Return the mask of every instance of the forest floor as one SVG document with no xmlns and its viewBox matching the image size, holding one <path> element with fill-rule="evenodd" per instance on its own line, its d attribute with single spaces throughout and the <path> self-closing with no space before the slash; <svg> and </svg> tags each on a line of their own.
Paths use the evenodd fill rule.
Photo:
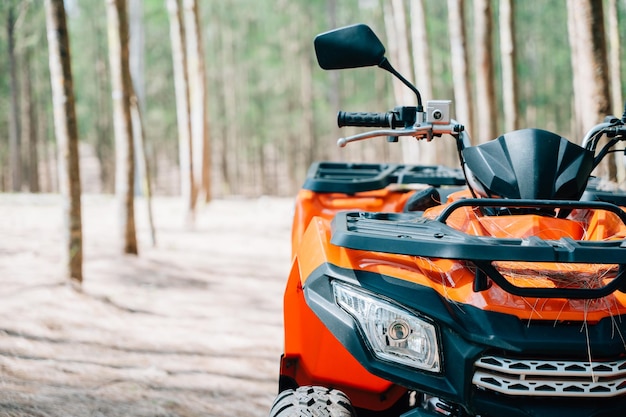
<svg viewBox="0 0 626 417">
<path fill-rule="evenodd" d="M 266 416 L 277 390 L 279 358 L 282 348 L 282 295 L 289 267 L 289 247 L 292 200 L 274 198 L 217 200 L 199 209 L 194 229 L 185 225 L 181 202 L 174 198 L 157 198 L 154 202 L 157 246 L 151 246 L 144 200 L 136 205 L 139 256 L 120 255 L 116 203 L 112 196 L 88 195 L 83 198 L 84 280 L 82 291 L 73 290 L 60 274 L 62 221 L 60 197 L 55 195 L 0 194 L 0 417 L 75 417 Z"/>
</svg>

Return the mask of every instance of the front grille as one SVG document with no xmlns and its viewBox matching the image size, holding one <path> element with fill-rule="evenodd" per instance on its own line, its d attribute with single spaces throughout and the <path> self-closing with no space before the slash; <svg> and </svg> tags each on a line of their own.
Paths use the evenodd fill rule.
<svg viewBox="0 0 626 417">
<path fill-rule="evenodd" d="M 475 371 L 472 382 L 476 386 L 483 389 L 516 396 L 573 397 L 615 397 L 626 393 L 626 359 L 608 362 L 551 361 L 541 360 L 514 359 L 491 356 L 485 356 L 475 362 Z"/>
</svg>

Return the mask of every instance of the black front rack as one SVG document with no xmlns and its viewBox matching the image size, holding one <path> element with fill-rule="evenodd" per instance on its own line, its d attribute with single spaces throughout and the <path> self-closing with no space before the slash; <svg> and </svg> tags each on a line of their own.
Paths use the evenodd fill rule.
<svg viewBox="0 0 626 417">
<path fill-rule="evenodd" d="M 463 260 L 473 264 L 477 270 L 474 287 L 477 292 L 489 288 L 488 278 L 511 294 L 529 297 L 546 298 L 593 299 L 606 296 L 618 290 L 626 293 L 626 240 L 588 241 L 563 238 L 556 240 L 544 240 L 537 237 L 521 238 L 500 238 L 469 235 L 444 224 L 452 209 L 464 206 L 520 207 L 537 206 L 569 209 L 574 208 L 600 209 L 616 213 L 626 225 L 626 213 L 614 204 L 602 202 L 546 201 L 467 199 L 461 201 L 443 213 L 438 220 L 427 219 L 415 214 L 401 213 L 340 212 L 333 218 L 331 243 L 350 249 L 426 257 Z M 566 263 L 579 263 L 620 265 L 616 277 L 604 286 L 596 288 L 531 288 L 514 286 L 496 270 L 493 261 Z"/>
<path fill-rule="evenodd" d="M 311 191 L 327 193 L 335 192 L 350 194 L 381 189 L 393 184 L 424 184 L 434 186 L 459 186 L 465 184 L 465 179 L 460 169 L 454 169 L 439 165 L 426 166 L 420 165 L 384 164 L 348 163 L 328 162 L 317 162 L 310 166 L 303 188 Z"/>
</svg>

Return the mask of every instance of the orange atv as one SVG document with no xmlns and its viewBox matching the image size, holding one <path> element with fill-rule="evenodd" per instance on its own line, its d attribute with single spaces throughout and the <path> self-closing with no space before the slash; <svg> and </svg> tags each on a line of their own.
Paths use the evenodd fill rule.
<svg viewBox="0 0 626 417">
<path fill-rule="evenodd" d="M 524 416 L 626 416 L 626 227 L 626 193 L 600 191 L 591 173 L 601 160 L 626 138 L 626 111 L 621 120 L 611 116 L 590 131 L 579 146 L 555 134 L 539 129 L 522 129 L 472 147 L 462 125 L 450 118 L 450 101 L 430 101 L 423 108 L 419 91 L 395 71 L 384 56 L 385 48 L 367 25 L 356 25 L 318 35 L 314 42 L 319 63 L 325 70 L 379 65 L 397 76 L 417 94 L 417 107 L 400 107 L 386 113 L 339 113 L 339 124 L 382 128 L 339 140 L 339 145 L 375 137 L 386 137 L 395 142 L 400 135 L 436 141 L 445 136 L 456 140 L 460 163 L 459 169 L 391 164 L 314 163 L 297 198 L 292 238 L 292 265 L 284 297 L 285 348 L 280 363 L 279 394 L 270 410 L 271 417 L 300 416 L 455 416 L 507 417 Z M 608 138 L 604 146 L 597 145 L 602 137 Z"/>
</svg>

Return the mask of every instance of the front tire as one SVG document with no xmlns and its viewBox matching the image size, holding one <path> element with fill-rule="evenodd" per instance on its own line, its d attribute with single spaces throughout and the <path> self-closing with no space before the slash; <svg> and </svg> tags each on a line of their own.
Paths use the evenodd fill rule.
<svg viewBox="0 0 626 417">
<path fill-rule="evenodd" d="M 270 411 L 270 417 L 356 417 L 356 414 L 347 396 L 339 390 L 316 386 L 304 386 L 293 390 L 286 390 L 280 393 L 275 400 Z"/>
</svg>

